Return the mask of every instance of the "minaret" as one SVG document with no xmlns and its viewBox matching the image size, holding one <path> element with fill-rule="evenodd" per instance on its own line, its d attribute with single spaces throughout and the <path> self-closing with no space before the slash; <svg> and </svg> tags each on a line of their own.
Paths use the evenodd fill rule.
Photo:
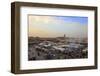
<svg viewBox="0 0 100 76">
<path fill-rule="evenodd" d="M 66 45 L 67 42 L 66 35 L 64 33 L 64 42 Z"/>
</svg>

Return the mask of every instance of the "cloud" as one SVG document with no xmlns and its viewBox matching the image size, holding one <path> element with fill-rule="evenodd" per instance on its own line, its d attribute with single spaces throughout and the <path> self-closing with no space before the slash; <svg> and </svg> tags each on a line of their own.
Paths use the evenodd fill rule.
<svg viewBox="0 0 100 76">
<path fill-rule="evenodd" d="M 87 37 L 87 31 L 88 33 L 87 25 L 85 25 L 81 23 L 76 21 L 77 22 L 66 21 L 64 18 L 64 20 L 60 18 L 61 19 L 58 18 L 57 20 L 57 17 L 51 16 L 29 16 L 29 35 L 31 35 L 43 37 L 48 37 L 46 36 L 51 37 L 64 36 L 62 35 L 66 34 L 66 36 L 71 37 Z"/>
</svg>

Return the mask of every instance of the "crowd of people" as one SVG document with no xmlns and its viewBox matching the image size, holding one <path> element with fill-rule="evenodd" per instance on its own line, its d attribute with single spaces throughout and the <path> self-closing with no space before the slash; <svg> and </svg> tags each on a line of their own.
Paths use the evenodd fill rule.
<svg viewBox="0 0 100 76">
<path fill-rule="evenodd" d="M 83 58 L 87 58 L 88 56 L 88 51 L 87 44 L 73 43 L 69 42 L 71 43 L 59 43 L 61 44 L 57 43 L 56 43 L 52 41 L 44 41 L 37 43 L 33 43 L 29 44 L 28 55 L 29 60 L 46 60 L 61 59 L 74 59 Z"/>
</svg>

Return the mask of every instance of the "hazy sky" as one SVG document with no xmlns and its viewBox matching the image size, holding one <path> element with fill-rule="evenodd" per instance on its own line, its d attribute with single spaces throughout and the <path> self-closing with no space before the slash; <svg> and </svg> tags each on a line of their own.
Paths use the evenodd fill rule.
<svg viewBox="0 0 100 76">
<path fill-rule="evenodd" d="M 50 16 L 34 15 L 30 15 L 28 16 L 29 22 L 28 21 L 29 25 L 29 36 L 38 37 L 60 37 L 64 35 L 64 34 L 68 37 L 87 37 L 88 25 L 88 19 L 87 17 L 83 17 L 69 16 Z"/>
</svg>

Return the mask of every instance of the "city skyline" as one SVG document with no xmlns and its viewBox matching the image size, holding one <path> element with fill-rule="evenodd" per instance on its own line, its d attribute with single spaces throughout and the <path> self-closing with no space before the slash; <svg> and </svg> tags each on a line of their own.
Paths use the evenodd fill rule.
<svg viewBox="0 0 100 76">
<path fill-rule="evenodd" d="M 88 30 L 87 31 L 88 27 L 88 19 L 87 17 L 83 17 L 69 16 L 51 16 L 35 15 L 29 15 L 28 17 L 29 29 L 29 33 L 28 31 L 29 36 L 38 37 L 60 37 L 64 35 L 65 33 L 66 37 L 74 37 L 87 38 Z"/>
</svg>

